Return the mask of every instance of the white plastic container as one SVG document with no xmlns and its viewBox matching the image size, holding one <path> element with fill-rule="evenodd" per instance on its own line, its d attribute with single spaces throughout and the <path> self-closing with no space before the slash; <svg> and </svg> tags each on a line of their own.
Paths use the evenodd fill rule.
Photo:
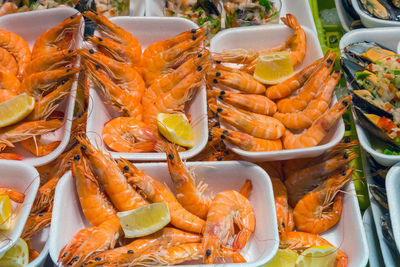
<svg viewBox="0 0 400 267">
<path fill-rule="evenodd" d="M 18 13 L 0 17 L 0 29 L 16 33 L 26 40 L 31 49 L 38 37 L 51 28 L 57 25 L 67 18 L 77 13 L 76 9 L 65 7 L 51 9 Z M 43 143 L 49 143 L 55 141 L 62 141 L 54 151 L 47 155 L 42 157 L 37 157 L 32 154 L 23 148 L 18 144 L 16 144 L 16 152 L 25 156 L 23 161 L 30 165 L 37 166 L 43 165 L 53 160 L 62 153 L 69 141 L 74 109 L 74 101 L 76 93 L 77 81 L 75 81 L 72 86 L 71 93 L 60 105 L 57 110 L 64 112 L 64 117 L 63 126 L 54 132 L 42 136 Z M 76 38 L 76 44 L 77 48 L 80 47 L 83 34 L 78 31 Z M 80 28 L 83 32 L 83 27 Z"/>
<path fill-rule="evenodd" d="M 130 0 L 130 16 L 144 16 L 145 14 L 146 4 L 146 0 Z"/>
<path fill-rule="evenodd" d="M 259 50 L 278 45 L 284 43 L 288 37 L 292 34 L 292 30 L 284 25 L 266 25 L 264 26 L 255 26 L 224 30 L 216 35 L 211 41 L 210 48 L 212 52 L 220 52 L 226 49 L 232 49 L 241 48 L 253 50 Z M 340 119 L 338 123 L 332 128 L 324 140 L 317 146 L 309 148 L 264 152 L 250 152 L 242 150 L 226 142 L 227 147 L 245 159 L 251 161 L 264 161 L 283 160 L 297 158 L 315 157 L 337 144 L 343 136 L 345 131 L 342 119 Z M 307 48 L 304 59 L 301 65 L 294 70 L 298 71 L 313 63 L 316 59 L 324 57 L 317 37 L 315 33 L 307 27 L 303 27 L 306 34 L 307 44 Z M 221 126 L 225 128 L 226 124 L 221 121 Z M 337 100 L 334 97 L 334 102 Z"/>
<path fill-rule="evenodd" d="M 398 163 L 392 167 L 387 174 L 386 179 L 386 189 L 390 215 L 393 231 L 394 236 L 398 250 L 400 251 L 400 193 L 399 195 L 400 189 L 400 163 Z"/>
<path fill-rule="evenodd" d="M 300 24 L 307 27 L 311 29 L 316 33 L 316 28 L 313 20 L 313 16 L 311 10 L 308 0 L 281 0 L 282 4 L 281 8 L 280 15 L 283 16 L 287 13 L 291 13 L 298 19 Z M 161 17 L 164 15 L 165 0 L 146 0 L 146 16 Z"/>
<path fill-rule="evenodd" d="M 0 255 L 1 255 L 14 245 L 22 233 L 24 227 L 29 214 L 38 189 L 40 182 L 39 174 L 35 168 L 21 162 L 16 161 L 0 160 L 0 173 L 2 174 L 0 178 L 0 187 L 5 187 L 17 190 L 25 194 L 24 203 L 19 204 L 12 201 L 13 222 L 11 228 L 8 230 L 0 230 L 1 234 L 0 241 Z"/>
<path fill-rule="evenodd" d="M 187 165 L 192 167 L 197 177 L 209 185 L 209 190 L 215 193 L 226 190 L 240 190 L 246 179 L 252 180 L 253 189 L 249 199 L 254 209 L 256 220 L 256 229 L 249 241 L 242 252 L 248 263 L 239 266 L 260 266 L 272 259 L 278 249 L 279 241 L 273 195 L 272 186 L 268 174 L 261 168 L 251 163 L 245 162 L 194 162 Z M 55 263 L 61 250 L 72 238 L 80 229 L 90 226 L 82 213 L 74 182 L 70 172 L 69 172 L 62 177 L 56 188 L 51 228 L 50 233 L 50 255 Z M 166 163 L 149 163 L 147 164 L 136 164 L 138 168 L 144 170 L 147 174 L 160 181 L 168 185 L 172 191 L 173 187 Z M 224 264 L 224 266 L 230 266 L 233 264 Z"/>
<path fill-rule="evenodd" d="M 110 20 L 133 34 L 139 41 L 143 49 L 155 42 L 171 38 L 183 32 L 195 28 L 199 27 L 195 24 L 188 20 L 180 18 L 166 17 L 155 18 L 143 17 L 115 17 Z M 103 150 L 110 153 L 112 157 L 117 158 L 122 157 L 129 160 L 142 161 L 159 161 L 167 159 L 165 153 L 120 153 L 109 150 L 103 142 L 101 138 L 104 124 L 113 118 L 120 116 L 113 108 L 104 103 L 103 99 L 94 88 L 90 88 L 90 94 L 88 111 L 87 132 L 87 136 L 93 144 L 99 144 Z M 199 153 L 203 149 L 207 142 L 208 136 L 206 92 L 205 87 L 201 87 L 197 92 L 191 101 L 187 103 L 185 109 L 186 113 L 190 114 L 195 138 L 195 147 L 179 153 L 184 160 L 192 157 Z"/>
<path fill-rule="evenodd" d="M 352 5 L 356 12 L 360 17 L 360 19 L 363 25 L 368 28 L 383 27 L 387 27 L 400 26 L 400 21 L 387 20 L 381 19 L 374 17 L 371 15 L 366 11 L 364 11 L 360 5 L 359 0 L 352 0 Z"/>
<path fill-rule="evenodd" d="M 350 31 L 350 26 L 353 21 L 354 21 L 344 8 L 342 2 L 342 0 L 335 0 L 335 4 L 339 19 L 343 28 L 346 32 Z"/>
<path fill-rule="evenodd" d="M 341 39 L 339 46 L 342 51 L 347 46 L 353 43 L 365 41 L 376 42 L 394 51 L 396 51 L 398 44 L 400 40 L 400 27 L 389 27 L 391 28 L 379 29 L 359 29 L 346 33 Z M 355 118 L 356 125 L 356 129 L 361 146 L 370 154 L 374 157 L 375 160 L 381 164 L 386 166 L 390 166 L 400 161 L 400 156 L 392 155 L 386 155 L 382 153 L 378 152 L 372 147 L 373 137 L 357 123 L 357 119 Z"/>
<path fill-rule="evenodd" d="M 368 262 L 370 267 L 379 267 L 384 266 L 384 262 L 381 254 L 380 251 L 379 243 L 375 227 L 374 220 L 371 208 L 370 206 L 364 213 L 363 218 L 363 223 L 366 234 L 367 242 L 368 242 L 369 256 L 369 262 Z"/>
<path fill-rule="evenodd" d="M 49 245 L 49 237 L 50 227 L 48 226 L 41 231 L 37 234 L 32 237 L 31 242 L 34 249 L 40 252 L 39 256 L 33 261 L 28 264 L 27 267 L 40 267 L 44 266 L 45 262 L 48 257 Z"/>
</svg>

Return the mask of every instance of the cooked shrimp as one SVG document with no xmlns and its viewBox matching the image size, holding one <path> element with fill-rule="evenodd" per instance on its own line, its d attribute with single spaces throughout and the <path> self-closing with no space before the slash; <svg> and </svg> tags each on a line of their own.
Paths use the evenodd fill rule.
<svg viewBox="0 0 400 267">
<path fill-rule="evenodd" d="M 128 184 L 123 174 L 120 170 L 117 164 L 110 156 L 105 154 L 85 139 L 79 137 L 77 138 L 80 143 L 84 153 L 84 155 L 88 156 L 93 171 L 97 176 L 103 188 L 118 211 L 125 211 L 135 209 L 146 205 L 149 203 Z"/>
<path fill-rule="evenodd" d="M 178 152 L 175 146 L 169 144 L 167 152 L 167 160 L 169 172 L 174 185 L 178 202 L 187 210 L 197 216 L 203 219 L 207 217 L 208 210 L 211 204 L 211 197 L 204 195 L 204 191 L 207 187 L 207 184 L 200 184 L 196 186 L 194 179 L 191 174 L 186 168 L 180 157 Z"/>
<path fill-rule="evenodd" d="M 266 49 L 260 51 L 248 50 L 239 48 L 237 49 L 231 49 L 213 53 L 212 59 L 218 63 L 231 63 L 242 64 L 246 65 L 254 63 L 257 59 L 260 54 L 264 54 L 276 52 L 281 51 L 285 49 L 285 44 L 282 44 L 275 47 Z"/>
<path fill-rule="evenodd" d="M 145 124 L 135 118 L 131 117 L 118 117 L 113 119 L 105 124 L 102 134 L 103 140 L 106 145 L 113 150 L 119 152 L 129 152 L 131 153 L 148 152 L 154 151 L 156 148 L 156 137 L 154 131 Z"/>
<path fill-rule="evenodd" d="M 0 103 L 7 101 L 17 96 L 17 94 L 7 90 L 1 89 L 0 90 Z"/>
<path fill-rule="evenodd" d="M 282 143 L 280 139 L 271 140 L 259 138 L 254 137 L 245 133 L 238 132 L 227 129 L 213 128 L 212 133 L 221 137 L 221 139 L 226 140 L 231 143 L 242 149 L 247 151 L 258 152 L 273 151 L 282 150 Z"/>
<path fill-rule="evenodd" d="M 128 179 L 128 182 L 139 188 L 146 196 L 150 201 L 158 203 L 159 202 L 167 202 L 170 213 L 171 220 L 171 224 L 176 227 L 183 230 L 196 233 L 202 233 L 205 222 L 201 219 L 183 208 L 181 204 L 177 200 L 174 195 L 167 186 L 160 182 L 147 175 L 143 172 L 136 168 L 133 164 L 126 160 L 122 160 L 122 163 L 128 167 L 123 167 Z"/>
<path fill-rule="evenodd" d="M 57 51 L 47 54 L 42 55 L 37 57 L 27 64 L 24 74 L 24 77 L 34 73 L 46 71 L 53 70 L 60 68 L 72 67 L 72 65 L 77 55 L 78 50 L 68 49 Z"/>
<path fill-rule="evenodd" d="M 169 248 L 161 249 L 154 251 L 150 251 L 143 254 L 136 259 L 131 263 L 134 265 L 147 266 L 173 265 L 189 261 L 202 259 L 204 254 L 202 244 L 200 243 L 188 243 L 184 244 L 175 246 Z M 225 248 L 218 254 L 222 257 L 232 258 L 235 263 L 245 263 L 246 261 L 239 253 L 229 249 Z"/>
<path fill-rule="evenodd" d="M 36 40 L 32 49 L 32 59 L 62 50 L 69 49 L 75 49 L 75 36 L 80 26 L 82 15 L 73 15 L 65 20 L 59 24 L 51 28 L 44 33 Z"/>
<path fill-rule="evenodd" d="M 217 65 L 214 69 L 210 70 L 207 74 L 207 80 L 209 84 L 213 84 L 215 86 L 219 86 L 236 90 L 244 93 L 255 94 L 261 94 L 265 92 L 265 86 L 259 82 L 251 75 L 247 73 L 237 69 L 235 69 L 220 65 Z"/>
<path fill-rule="evenodd" d="M 0 195 L 8 195 L 11 200 L 18 203 L 23 203 L 25 198 L 25 194 L 18 191 L 19 190 L 9 188 L 1 187 L 0 190 Z"/>
<path fill-rule="evenodd" d="M 0 129 L 0 150 L 3 150 L 6 146 L 14 147 L 13 143 L 19 142 L 30 138 L 34 136 L 41 135 L 54 131 L 58 129 L 62 126 L 62 122 L 56 119 L 51 120 L 43 120 L 27 122 L 22 122 L 9 126 Z"/>
<path fill-rule="evenodd" d="M 143 76 L 147 85 L 151 85 L 153 82 L 169 72 L 170 70 L 175 68 L 181 64 L 189 55 L 199 49 L 205 38 L 205 27 L 184 32 L 172 38 L 154 43 L 147 47 L 144 51 L 142 57 L 141 65 L 143 69 Z"/>
<path fill-rule="evenodd" d="M 249 198 L 252 190 L 253 188 L 253 186 L 251 180 L 247 179 L 246 180 L 242 187 L 240 191 L 240 195 L 241 193 L 244 197 Z"/>
<path fill-rule="evenodd" d="M 342 208 L 342 204 L 343 194 L 339 192 L 351 178 L 350 176 L 354 169 L 349 169 L 342 173 L 336 174 L 332 176 L 322 184 L 304 196 L 296 205 L 294 209 L 294 221 L 298 230 L 315 234 L 319 234 L 324 232 L 337 224 L 340 219 Z"/>
<path fill-rule="evenodd" d="M 290 223 L 291 211 L 288 202 L 288 197 L 286 188 L 282 181 L 279 178 L 271 177 L 271 180 L 273 188 L 275 204 L 275 208 L 277 217 L 279 234 L 282 236 L 289 232 L 293 231 L 294 227 L 294 224 Z"/>
<path fill-rule="evenodd" d="M 293 67 L 300 65 L 305 55 L 306 51 L 306 35 L 304 31 L 295 16 L 291 14 L 287 14 L 286 17 L 281 18 L 282 22 L 292 29 L 295 33 L 285 42 L 285 47 L 289 49 L 290 56 L 292 63 Z"/>
<path fill-rule="evenodd" d="M 182 244 L 200 242 L 201 240 L 200 235 L 186 232 L 174 228 L 166 227 L 153 234 L 135 240 L 129 244 L 124 246 L 103 252 L 92 257 L 85 262 L 85 266 L 103 266 L 111 264 L 112 265 L 130 265 L 135 259 L 139 257 L 144 253 L 151 251 L 155 251 Z"/>
<path fill-rule="evenodd" d="M 319 144 L 327 134 L 330 129 L 337 121 L 342 115 L 345 111 L 349 105 L 351 101 L 351 96 L 347 96 L 338 102 L 318 119 L 314 122 L 310 128 L 298 134 L 293 134 L 287 129 L 283 137 L 283 144 L 286 149 L 293 149 L 309 147 L 315 146 Z"/>
<path fill-rule="evenodd" d="M 309 78 L 314 72 L 318 66 L 319 66 L 323 59 L 318 59 L 317 61 L 300 71 L 295 74 L 286 80 L 279 84 L 268 87 L 265 93 L 268 98 L 274 100 L 283 98 L 288 96 L 294 92 L 302 86 Z"/>
<path fill-rule="evenodd" d="M 2 96 L 3 100 L 7 100 L 13 98 L 11 97 L 7 99 L 6 95 L 13 96 L 18 95 L 20 92 L 20 88 L 21 84 L 17 77 L 2 67 L 0 67 L 0 88 L 2 92 L 3 90 Z"/>
<path fill-rule="evenodd" d="M 342 171 L 347 168 L 347 164 L 359 156 L 357 154 L 353 154 L 349 155 L 345 153 L 344 155 L 340 154 L 334 157 L 328 159 L 319 163 L 303 169 L 300 169 L 288 176 L 286 180 L 285 179 L 285 184 L 289 194 L 289 203 L 294 207 L 299 200 L 308 192 L 312 190 L 316 187 L 322 182 L 327 179 L 327 176 L 333 173 Z"/>
<path fill-rule="evenodd" d="M 23 160 L 24 158 L 24 156 L 20 154 L 14 153 L 0 153 L 0 159 L 9 160 Z"/>
<path fill-rule="evenodd" d="M 142 49 L 138 40 L 131 34 L 122 28 L 116 25 L 109 20 L 104 16 L 98 13 L 90 11 L 84 12 L 84 16 L 88 18 L 98 25 L 98 30 L 102 36 L 102 38 L 97 37 L 97 41 L 93 41 L 94 38 L 89 39 L 98 45 L 99 48 L 102 52 L 112 56 L 115 60 L 121 61 L 119 57 L 122 55 L 127 55 L 122 57 L 122 62 L 125 62 L 137 65 L 140 63 L 142 53 Z M 115 43 L 121 44 L 119 48 Z"/>
<path fill-rule="evenodd" d="M 230 124 L 239 130 L 255 137 L 269 139 L 279 139 L 285 132 L 285 128 L 283 124 L 275 118 L 238 109 L 221 104 L 217 105 L 211 104 L 209 106 L 212 111 L 221 119 L 226 122 Z"/>
<path fill-rule="evenodd" d="M 19 75 L 18 74 L 18 65 L 13 55 L 5 49 L 1 47 L 0 48 L 0 66 L 7 70 L 12 74 L 15 76 Z"/>
<path fill-rule="evenodd" d="M 88 258 L 97 253 L 113 248 L 120 234 L 121 230 L 120 222 L 112 205 L 100 190 L 96 179 L 90 169 L 88 161 L 80 154 L 76 154 L 72 163 L 72 172 L 76 182 L 76 187 L 83 212 L 86 218 L 94 227 L 82 228 L 74 237 L 60 252 L 58 261 L 64 265 L 79 266 Z"/>
<path fill-rule="evenodd" d="M 319 94 L 316 98 L 312 100 L 304 110 L 298 112 L 290 113 L 283 113 L 277 112 L 272 116 L 277 119 L 283 123 L 287 128 L 294 130 L 298 130 L 307 128 L 322 114 L 326 112 L 330 105 L 335 88 L 339 81 L 341 77 L 339 70 L 327 78 Z"/>
<path fill-rule="evenodd" d="M 309 233 L 299 232 L 290 232 L 286 234 L 285 238 L 280 240 L 280 248 L 284 248 L 294 250 L 301 252 L 308 248 L 316 246 L 326 246 L 335 247 L 325 239 L 317 235 Z M 337 253 L 336 260 L 337 260 L 336 267 L 347 267 L 348 256 L 344 253 L 341 250 L 337 249 Z"/>
<path fill-rule="evenodd" d="M 224 102 L 232 105 L 238 108 L 248 111 L 260 114 L 267 115 L 272 115 L 276 112 L 277 108 L 275 103 L 268 98 L 262 95 L 254 94 L 241 94 L 228 91 L 221 90 L 214 88 L 211 90 L 207 90 L 210 92 L 207 94 L 216 97 Z"/>
<path fill-rule="evenodd" d="M 22 79 L 26 65 L 30 62 L 31 58 L 31 52 L 28 44 L 23 38 L 18 35 L 4 30 L 0 30 L 0 46 L 9 52 L 13 55 L 18 65 L 18 73 L 17 78 Z"/>
<path fill-rule="evenodd" d="M 53 212 L 50 211 L 46 212 L 40 213 L 36 215 L 30 215 L 27 220 L 24 227 L 21 237 L 25 240 L 29 240 L 33 237 L 32 236 L 38 233 L 46 227 L 50 225 L 52 216 L 52 213 Z"/>
<path fill-rule="evenodd" d="M 300 90 L 298 95 L 287 98 L 282 99 L 278 101 L 277 106 L 279 112 L 284 113 L 288 113 L 297 112 L 303 110 L 308 104 L 311 100 L 315 98 L 319 90 L 330 73 L 333 67 L 336 54 L 332 52 L 325 61 L 317 67 L 317 68 L 314 72 L 304 84 Z"/>
<path fill-rule="evenodd" d="M 46 145 L 41 142 L 35 135 L 34 137 L 24 140 L 18 143 L 22 146 L 22 147 L 38 157 L 41 157 L 49 154 L 55 150 L 59 145 L 62 141 L 55 141 L 50 143 Z"/>
<path fill-rule="evenodd" d="M 57 175 L 51 179 L 39 188 L 39 189 L 31 209 L 31 215 L 36 215 L 45 210 L 49 209 L 53 202 L 55 189 L 58 182 L 61 177 L 61 175 Z"/>
<path fill-rule="evenodd" d="M 227 244 L 229 238 L 233 236 L 234 224 L 239 228 L 239 232 L 234 239 L 232 247 L 234 249 L 242 249 L 246 244 L 255 228 L 255 217 L 253 209 L 248 199 L 239 193 L 233 190 L 220 192 L 216 195 L 213 200 L 208 213 L 204 233 L 202 242 L 204 251 L 204 257 L 206 264 L 212 264 L 218 255 L 221 248 Z"/>
<path fill-rule="evenodd" d="M 3 16 L 9 14 L 16 13 L 18 10 L 18 8 L 16 4 L 12 2 L 7 2 L 3 4 L 2 4 L 0 8 L 0 16 Z"/>
<path fill-rule="evenodd" d="M 47 94 L 54 89 L 57 85 L 66 83 L 68 79 L 70 79 L 81 70 L 78 68 L 61 68 L 59 69 L 35 73 L 25 77 L 21 84 L 20 91 L 25 92 L 33 96 L 38 100 L 43 94 Z"/>
</svg>

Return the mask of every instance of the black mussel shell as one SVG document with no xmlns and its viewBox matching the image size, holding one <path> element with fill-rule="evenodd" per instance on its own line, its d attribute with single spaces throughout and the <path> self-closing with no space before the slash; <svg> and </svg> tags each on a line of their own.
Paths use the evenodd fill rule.
<svg viewBox="0 0 400 267">
<path fill-rule="evenodd" d="M 366 90 L 354 90 L 353 92 L 352 90 L 353 96 L 352 101 L 354 105 L 360 108 L 364 111 L 368 113 L 372 113 L 381 116 L 393 119 L 393 115 L 389 113 L 377 106 L 372 103 L 365 98 L 364 98 L 363 94 L 369 92 Z"/>
<path fill-rule="evenodd" d="M 352 19 L 357 20 L 361 19 L 360 18 L 359 16 L 354 9 L 351 3 L 351 0 L 342 0 L 342 4 L 344 8 L 347 12 L 352 18 Z"/>
<path fill-rule="evenodd" d="M 369 184 L 369 190 L 374 199 L 378 202 L 378 204 L 385 208 L 387 210 L 389 209 L 388 204 L 386 192 L 385 188 L 374 184 Z"/>
<path fill-rule="evenodd" d="M 365 116 L 363 111 L 359 108 L 353 105 L 352 110 L 353 108 L 353 113 L 357 119 L 357 120 L 361 127 L 367 131 L 372 135 L 380 139 L 386 143 L 387 145 L 393 149 L 398 150 L 400 149 L 400 144 L 396 144 L 386 133 Z"/>
<path fill-rule="evenodd" d="M 95 1 L 84 0 L 80 0 L 75 6 L 75 10 L 76 8 L 80 13 L 84 13 L 86 11 L 96 11 L 96 5 Z M 89 19 L 85 17 L 84 18 L 85 24 L 84 33 L 84 37 L 91 36 L 93 36 L 97 26 L 94 22 Z"/>
<path fill-rule="evenodd" d="M 356 74 L 357 72 L 361 72 L 365 70 L 365 67 L 353 61 L 343 57 L 340 59 L 341 66 L 345 74 L 347 80 L 351 85 L 353 89 L 354 90 L 358 90 L 365 89 L 359 85 L 356 80 Z"/>
<path fill-rule="evenodd" d="M 367 155 L 367 159 L 370 169 L 370 174 L 374 181 L 379 185 L 383 187 L 385 187 L 385 180 L 388 170 L 389 172 L 390 167 L 387 167 L 382 165 L 377 162 L 376 161 L 373 157 L 368 154 Z"/>
<path fill-rule="evenodd" d="M 392 1 L 388 0 L 363 0 L 368 3 L 368 7 L 362 3 L 364 1 L 359 0 L 359 3 L 362 8 L 363 9 L 369 14 L 374 17 L 376 17 L 380 19 L 389 20 L 399 20 L 399 15 L 400 13 L 398 8 L 393 5 Z M 383 16 L 382 12 L 385 12 L 385 16 Z"/>
<path fill-rule="evenodd" d="M 400 254 L 397 248 L 393 233 L 393 231 L 392 227 L 389 213 L 385 213 L 385 214 L 381 216 L 381 223 L 382 233 L 385 240 L 388 246 L 391 250 L 396 256 L 400 256 Z"/>
<path fill-rule="evenodd" d="M 354 43 L 349 45 L 344 48 L 345 53 L 349 58 L 353 58 L 358 60 L 366 64 L 368 64 L 372 62 L 372 61 L 366 58 L 361 56 L 368 49 L 375 47 L 378 47 L 385 50 L 395 53 L 394 51 L 379 44 L 374 42 L 362 41 L 364 42 L 360 42 Z"/>
<path fill-rule="evenodd" d="M 218 17 L 221 15 L 220 12 L 217 7 L 214 1 L 212 0 L 198 0 L 197 3 L 198 6 L 202 8 L 205 12 L 207 16 L 212 17 L 214 16 Z"/>
</svg>

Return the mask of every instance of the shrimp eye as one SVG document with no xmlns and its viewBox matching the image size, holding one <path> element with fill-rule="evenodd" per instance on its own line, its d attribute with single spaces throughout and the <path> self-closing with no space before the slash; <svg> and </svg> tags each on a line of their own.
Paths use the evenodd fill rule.
<svg viewBox="0 0 400 267">
<path fill-rule="evenodd" d="M 285 228 L 285 224 L 286 223 L 282 222 L 281 225 L 284 229 Z"/>
<path fill-rule="evenodd" d="M 85 151 L 87 148 L 85 145 L 81 145 L 80 149 L 81 147 L 81 150 Z"/>
<path fill-rule="evenodd" d="M 66 251 L 62 256 L 63 257 L 65 257 L 67 255 Z"/>
<path fill-rule="evenodd" d="M 47 116 L 46 121 L 50 121 L 51 119 L 52 118 L 48 117 Z"/>
<path fill-rule="evenodd" d="M 122 168 L 126 171 L 129 171 L 129 167 L 130 166 L 126 165 Z"/>
<path fill-rule="evenodd" d="M 225 131 L 224 129 L 223 134 L 228 134 L 229 133 L 226 129 Z"/>
<path fill-rule="evenodd" d="M 198 56 L 198 58 L 201 58 L 202 57 L 202 53 L 199 53 Z"/>
<path fill-rule="evenodd" d="M 221 95 L 217 97 L 220 99 L 223 100 L 223 96 Z"/>
<path fill-rule="evenodd" d="M 209 249 L 206 250 L 206 255 L 207 257 L 211 255 L 211 250 Z"/>
<path fill-rule="evenodd" d="M 192 34 L 196 33 L 196 29 L 191 29 L 191 33 L 194 33 Z"/>
<path fill-rule="evenodd" d="M 327 62 L 328 63 L 330 64 L 334 61 L 332 59 L 328 59 Z"/>
<path fill-rule="evenodd" d="M 222 108 L 218 107 L 217 110 L 217 112 L 222 112 L 224 110 Z"/>
<path fill-rule="evenodd" d="M 174 155 L 172 154 L 168 154 L 168 158 L 171 160 L 175 159 L 174 158 Z"/>
<path fill-rule="evenodd" d="M 221 137 L 220 135 L 221 139 L 225 139 L 226 138 L 225 135 L 221 135 Z"/>
<path fill-rule="evenodd" d="M 94 54 L 94 50 L 92 49 L 90 49 L 89 52 L 90 54 Z"/>
<path fill-rule="evenodd" d="M 135 252 L 132 250 L 128 250 L 127 253 L 129 254 L 133 254 Z"/>
<path fill-rule="evenodd" d="M 220 77 L 221 75 L 221 73 L 220 72 L 216 72 L 215 76 L 216 74 L 216 77 Z"/>
<path fill-rule="evenodd" d="M 218 83 L 217 79 L 213 79 L 213 83 L 216 84 Z"/>
<path fill-rule="evenodd" d="M 221 95 L 225 95 L 227 93 L 225 91 L 221 91 L 220 94 Z"/>
<path fill-rule="evenodd" d="M 75 50 L 71 49 L 67 51 L 69 52 L 67 53 L 71 53 Z"/>
<path fill-rule="evenodd" d="M 231 153 L 229 151 L 225 151 L 224 153 L 225 155 L 229 155 Z"/>
<path fill-rule="evenodd" d="M 72 261 L 78 261 L 79 257 L 80 256 L 77 256 L 73 258 Z"/>
<path fill-rule="evenodd" d="M 74 158 L 74 160 L 80 160 L 80 155 L 75 155 Z"/>
<path fill-rule="evenodd" d="M 39 216 L 39 217 L 43 217 L 44 215 L 44 213 L 40 213 Z"/>
<path fill-rule="evenodd" d="M 221 64 L 221 61 L 217 60 L 216 62 L 217 64 Z"/>
<path fill-rule="evenodd" d="M 98 70 L 102 67 L 98 64 L 95 65 L 96 70 Z"/>
<path fill-rule="evenodd" d="M 343 171 L 342 174 L 342 176 L 346 176 L 347 172 L 345 171 Z"/>
<path fill-rule="evenodd" d="M 101 257 L 97 257 L 96 256 L 95 261 L 100 261 L 101 259 Z"/>
<path fill-rule="evenodd" d="M 351 141 L 350 138 L 351 137 L 345 137 L 344 142 L 345 143 L 349 143 Z"/>
<path fill-rule="evenodd" d="M 212 139 L 212 136 L 209 136 L 208 139 L 208 141 L 212 141 L 213 137 Z"/>
<path fill-rule="evenodd" d="M 72 69 L 67 69 L 66 71 L 67 73 L 72 71 Z"/>
<path fill-rule="evenodd" d="M 217 119 L 219 117 L 218 113 L 216 113 L 215 116 Z"/>
<path fill-rule="evenodd" d="M 101 41 L 99 42 L 103 41 L 103 39 L 99 37 L 98 36 L 98 41 Z"/>
<path fill-rule="evenodd" d="M 62 80 L 61 83 L 63 86 L 66 82 L 66 80 Z"/>
<path fill-rule="evenodd" d="M 202 69 L 202 66 L 198 66 L 197 69 L 199 71 L 203 70 Z"/>
<path fill-rule="evenodd" d="M 78 16 L 77 15 L 77 14 L 70 16 L 70 19 L 72 19 Z"/>
<path fill-rule="evenodd" d="M 346 152 L 343 157 L 344 159 L 348 159 L 349 157 L 349 156 Z"/>
<path fill-rule="evenodd" d="M 197 39 L 197 37 L 193 35 L 191 38 L 193 41 Z"/>
<path fill-rule="evenodd" d="M 344 100 L 343 103 L 344 106 L 347 106 L 348 105 L 348 101 Z"/>
</svg>

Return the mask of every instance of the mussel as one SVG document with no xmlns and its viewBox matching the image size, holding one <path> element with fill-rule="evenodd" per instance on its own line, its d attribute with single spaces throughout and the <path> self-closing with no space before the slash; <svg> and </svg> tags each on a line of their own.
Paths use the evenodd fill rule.
<svg viewBox="0 0 400 267">
<path fill-rule="evenodd" d="M 382 233 L 385 241 L 390 249 L 393 253 L 395 255 L 398 257 L 400 254 L 397 248 L 393 233 L 393 231 L 392 227 L 389 213 L 386 213 L 380 217 L 381 221 Z"/>
<path fill-rule="evenodd" d="M 382 187 L 374 184 L 369 184 L 369 190 L 374 199 L 377 201 L 379 205 L 380 205 L 387 210 L 389 209 L 387 201 L 387 197 L 385 188 Z"/>
<path fill-rule="evenodd" d="M 386 176 L 390 168 L 391 167 L 384 166 L 378 163 L 371 155 L 367 154 L 367 156 L 366 156 L 370 169 L 370 175 L 377 184 L 382 187 L 385 187 L 385 182 Z"/>
<path fill-rule="evenodd" d="M 389 56 L 398 56 L 395 52 L 386 47 L 374 42 L 362 41 L 364 42 L 360 42 L 354 43 L 349 45 L 344 48 L 345 54 L 351 59 L 353 58 L 358 60 L 363 63 L 369 64 L 369 63 L 378 61 Z"/>
<path fill-rule="evenodd" d="M 395 7 L 400 8 L 400 0 L 392 0 L 392 3 Z"/>
<path fill-rule="evenodd" d="M 395 140 L 390 137 L 386 132 L 377 125 L 380 118 L 384 118 L 374 114 L 366 114 L 359 108 L 353 105 L 352 110 L 353 108 L 353 113 L 357 119 L 358 123 L 360 124 L 362 128 L 366 130 L 371 134 L 376 137 L 377 137 L 382 140 L 389 146 L 393 149 L 397 151 L 400 149 L 400 143 L 395 142 Z"/>
<path fill-rule="evenodd" d="M 361 5 L 363 9 L 371 15 L 380 19 L 389 20 L 400 20 L 400 10 L 398 7 L 399 5 L 398 0 L 359 0 Z"/>
<path fill-rule="evenodd" d="M 203 9 L 209 17 L 218 17 L 221 15 L 216 3 L 216 1 L 210 0 L 197 0 L 197 5 Z"/>
<path fill-rule="evenodd" d="M 355 20 L 359 20 L 360 18 L 359 16 L 354 9 L 352 5 L 351 0 L 342 0 L 342 5 L 343 7 L 351 17 L 351 18 Z"/>
</svg>

